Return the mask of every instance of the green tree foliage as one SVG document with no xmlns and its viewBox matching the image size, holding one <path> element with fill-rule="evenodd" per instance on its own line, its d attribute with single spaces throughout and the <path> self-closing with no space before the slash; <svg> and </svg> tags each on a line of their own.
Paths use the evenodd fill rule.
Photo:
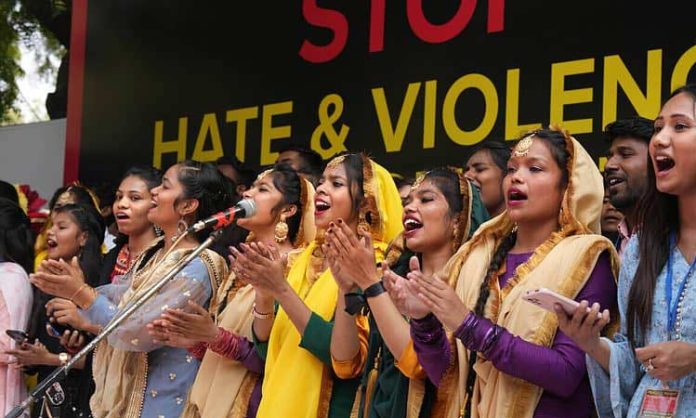
<svg viewBox="0 0 696 418">
<path fill-rule="evenodd" d="M 39 66 L 37 70 L 40 75 L 50 75 L 57 70 L 49 60 L 49 56 L 62 56 L 69 43 L 71 0 L 0 0 L 0 125 L 19 119 L 19 111 L 16 107 L 16 101 L 20 92 L 16 81 L 25 74 L 19 64 L 21 58 L 19 44 L 22 43 L 35 53 Z"/>
</svg>

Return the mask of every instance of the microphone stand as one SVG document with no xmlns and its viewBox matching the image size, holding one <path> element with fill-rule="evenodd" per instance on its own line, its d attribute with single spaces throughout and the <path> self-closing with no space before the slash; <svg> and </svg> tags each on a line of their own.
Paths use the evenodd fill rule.
<svg viewBox="0 0 696 418">
<path fill-rule="evenodd" d="M 199 254 L 210 246 L 221 234 L 223 229 L 220 229 L 210 234 L 208 238 L 200 244 L 187 256 L 178 263 L 152 287 L 146 291 L 143 295 L 116 313 L 114 317 L 95 338 L 75 355 L 64 365 L 57 368 L 48 376 L 43 380 L 32 390 L 24 401 L 10 411 L 4 418 L 19 418 L 25 410 L 29 408 L 33 402 L 41 398 L 44 394 L 53 384 L 61 381 L 67 376 L 69 371 L 74 367 L 76 363 L 93 351 L 100 342 L 106 338 L 122 323 L 180 272 L 187 265 L 196 258 Z"/>
</svg>

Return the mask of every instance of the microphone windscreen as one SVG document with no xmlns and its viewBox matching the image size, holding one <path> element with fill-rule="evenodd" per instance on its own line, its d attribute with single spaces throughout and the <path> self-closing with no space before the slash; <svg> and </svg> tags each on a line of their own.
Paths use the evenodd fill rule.
<svg viewBox="0 0 696 418">
<path fill-rule="evenodd" d="M 244 199 L 237 203 L 238 207 L 244 210 L 244 214 L 239 218 L 247 218 L 253 216 L 256 212 L 256 206 L 254 200 L 250 199 Z"/>
</svg>

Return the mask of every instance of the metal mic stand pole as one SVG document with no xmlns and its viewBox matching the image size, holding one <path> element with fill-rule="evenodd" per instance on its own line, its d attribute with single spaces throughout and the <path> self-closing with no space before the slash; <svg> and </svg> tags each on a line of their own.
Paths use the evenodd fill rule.
<svg viewBox="0 0 696 418">
<path fill-rule="evenodd" d="M 42 397 L 45 392 L 51 385 L 64 379 L 76 363 L 96 348 L 96 346 L 110 334 L 132 314 L 170 281 L 189 263 L 195 259 L 201 252 L 209 247 L 220 235 L 223 229 L 220 229 L 210 234 L 210 236 L 187 256 L 170 270 L 164 277 L 140 297 L 120 311 L 113 318 L 96 337 L 74 356 L 64 365 L 59 367 L 37 385 L 30 393 L 24 401 L 9 412 L 4 418 L 18 418 L 22 415 L 23 411 L 29 408 L 31 404 Z"/>
</svg>

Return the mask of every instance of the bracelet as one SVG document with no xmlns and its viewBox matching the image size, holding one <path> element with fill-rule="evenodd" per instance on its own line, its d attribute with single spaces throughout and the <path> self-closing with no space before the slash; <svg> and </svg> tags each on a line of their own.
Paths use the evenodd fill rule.
<svg viewBox="0 0 696 418">
<path fill-rule="evenodd" d="M 490 350 L 497 342 L 501 334 L 501 327 L 497 325 L 493 325 L 493 328 L 487 332 L 484 338 L 483 345 L 480 352 L 484 355 L 487 355 Z"/>
<path fill-rule="evenodd" d="M 67 298 L 74 303 L 74 299 L 84 288 L 88 286 L 87 283 L 83 283 L 74 293 L 71 297 Z"/>
<path fill-rule="evenodd" d="M 254 303 L 252 309 L 252 314 L 255 318 L 264 320 L 271 319 L 275 316 L 275 312 L 265 313 L 258 312 L 256 308 L 256 303 Z"/>
<path fill-rule="evenodd" d="M 375 297 L 385 292 L 386 292 L 386 290 L 384 286 L 382 281 L 381 280 L 369 286 L 363 290 L 364 297 L 367 299 L 368 298 Z"/>
<path fill-rule="evenodd" d="M 364 294 L 353 292 L 344 294 L 345 307 L 344 311 L 352 316 L 362 312 L 365 314 L 368 308 L 366 300 Z"/>
<path fill-rule="evenodd" d="M 98 293 L 96 289 L 88 286 L 88 287 L 92 292 L 94 298 L 91 303 L 87 306 L 80 306 L 77 302 L 73 301 L 73 303 L 75 303 L 79 309 L 84 310 L 89 309 L 94 303 L 95 302 L 98 295 Z"/>
</svg>

